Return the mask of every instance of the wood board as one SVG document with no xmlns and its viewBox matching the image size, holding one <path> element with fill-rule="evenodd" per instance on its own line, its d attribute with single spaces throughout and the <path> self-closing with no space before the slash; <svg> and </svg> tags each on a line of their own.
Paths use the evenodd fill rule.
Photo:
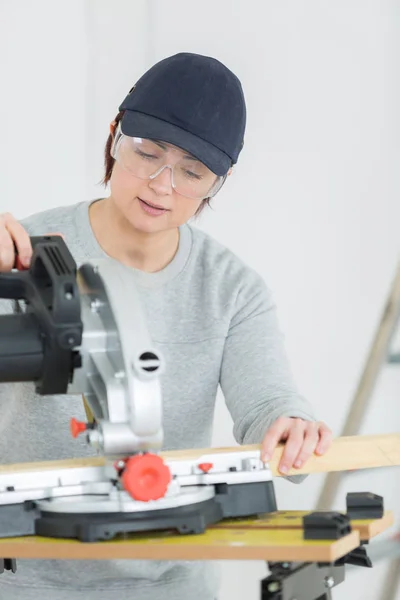
<svg viewBox="0 0 400 600">
<path fill-rule="evenodd" d="M 129 540 L 108 541 L 86 544 L 73 540 L 60 540 L 36 537 L 0 539 L 0 556 L 21 559 L 63 559 L 72 560 L 87 559 L 92 560 L 107 559 L 192 560 L 252 560 L 275 561 L 334 561 L 360 545 L 359 534 L 355 531 L 338 540 L 328 541 L 305 541 L 301 530 L 277 530 L 209 529 L 204 534 L 194 535 L 175 535 L 159 532 L 152 535 L 132 535 Z"/>
<path fill-rule="evenodd" d="M 289 470 L 289 475 L 319 473 L 383 467 L 400 466 L 400 433 L 391 433 L 389 434 L 349 436 L 334 439 L 330 448 L 323 456 L 312 455 L 302 468 Z M 64 460 L 0 465 L 0 473 L 42 470 L 46 469 L 79 467 L 104 465 L 105 461 L 103 456 Z M 166 451 L 159 454 L 168 461 L 187 459 L 200 459 L 204 454 L 229 452 L 237 452 L 249 450 L 260 450 L 259 444 L 236 446 Z M 276 449 L 269 463 L 273 474 L 277 476 L 282 475 L 277 468 L 285 445 L 280 444 Z"/>
</svg>

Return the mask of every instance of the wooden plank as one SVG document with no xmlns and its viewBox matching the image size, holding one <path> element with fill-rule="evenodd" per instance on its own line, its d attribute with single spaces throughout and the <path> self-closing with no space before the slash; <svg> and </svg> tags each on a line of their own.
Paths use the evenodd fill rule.
<svg viewBox="0 0 400 600">
<path fill-rule="evenodd" d="M 338 540 L 303 540 L 302 530 L 255 530 L 233 529 L 227 530 L 210 528 L 204 534 L 194 535 L 176 535 L 166 532 L 151 534 L 133 534 L 128 540 L 108 541 L 97 543 L 84 543 L 74 540 L 61 540 L 38 537 L 9 538 L 0 540 L 0 556 L 21 559 L 65 559 L 69 560 L 134 559 L 165 560 L 252 560 L 275 561 L 335 561 L 360 545 L 359 533 L 355 531 Z"/>
<path fill-rule="evenodd" d="M 213 528 L 224 529 L 249 529 L 253 530 L 260 529 L 266 530 L 277 529 L 281 530 L 294 529 L 302 529 L 303 525 L 303 517 L 311 512 L 309 511 L 296 511 L 278 511 L 266 515 L 261 518 L 255 519 L 248 519 L 226 520 L 212 526 Z M 394 516 L 392 511 L 386 511 L 382 518 L 376 519 L 351 520 L 352 529 L 358 532 L 361 540 L 369 540 L 378 535 L 393 525 L 394 521 Z"/>
<path fill-rule="evenodd" d="M 305 474 L 336 471 L 351 470 L 379 467 L 400 466 L 400 433 L 354 436 L 342 437 L 334 439 L 330 448 L 323 456 L 312 455 L 301 469 L 292 469 L 288 474 Z M 246 446 L 210 449 L 203 449 L 187 451 L 183 450 L 163 453 L 163 456 L 169 460 L 174 460 L 186 458 L 199 459 L 204 453 L 217 452 L 236 452 L 240 450 L 260 450 L 260 445 L 248 445 Z M 275 451 L 269 464 L 274 475 L 279 476 L 278 466 L 285 446 L 281 443 Z"/>
<path fill-rule="evenodd" d="M 301 469 L 292 469 L 288 474 L 305 474 L 395 466 L 400 466 L 400 432 L 391 434 L 371 435 L 340 437 L 335 439 L 326 454 L 322 456 L 312 455 Z M 105 463 L 104 457 L 91 457 L 66 460 L 0 465 L 0 473 L 42 470 L 46 469 L 65 468 L 88 466 L 99 466 Z M 247 450 L 260 450 L 260 445 L 250 445 L 169 451 L 159 453 L 169 461 L 187 459 L 199 460 L 205 454 L 227 452 L 235 452 Z M 269 464 L 274 475 L 279 476 L 278 466 L 285 445 L 281 444 L 276 450 Z"/>
</svg>

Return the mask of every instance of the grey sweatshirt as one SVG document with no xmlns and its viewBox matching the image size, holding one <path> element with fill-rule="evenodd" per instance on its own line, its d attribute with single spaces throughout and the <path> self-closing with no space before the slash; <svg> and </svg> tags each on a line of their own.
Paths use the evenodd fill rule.
<svg viewBox="0 0 400 600">
<path fill-rule="evenodd" d="M 165 359 L 166 369 L 162 377 L 164 449 L 178 449 L 210 446 L 216 396 L 219 386 L 232 417 L 234 438 L 241 444 L 261 442 L 266 429 L 281 415 L 314 420 L 312 409 L 296 388 L 288 362 L 271 293 L 261 277 L 228 249 L 194 226 L 186 224 L 180 228 L 179 249 L 172 262 L 159 273 L 146 273 L 130 268 L 141 295 L 151 337 Z M 123 560 L 105 561 L 19 560 L 17 574 L 5 573 L 0 576 L 0 600 L 35 600 L 42 594 L 49 600 L 110 600 L 119 596 L 125 600 L 211 600 L 218 596 L 218 571 L 210 561 L 139 561 Z M 63 459 L 94 454 L 82 438 L 74 439 L 69 434 L 69 421 L 72 416 L 85 421 L 81 396 L 40 397 L 35 395 L 32 384 L 0 384 L 0 459 L 2 463 Z M 20 221 L 31 236 L 52 232 L 62 233 L 78 265 L 89 259 L 106 257 L 91 228 L 87 201 L 70 206 L 60 207 L 35 214 Z M 3 300 L 3 311 L 8 309 Z"/>
</svg>

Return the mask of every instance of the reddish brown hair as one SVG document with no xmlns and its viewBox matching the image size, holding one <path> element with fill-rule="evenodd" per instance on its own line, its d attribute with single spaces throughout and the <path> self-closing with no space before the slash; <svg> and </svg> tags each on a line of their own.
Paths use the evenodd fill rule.
<svg viewBox="0 0 400 600">
<path fill-rule="evenodd" d="M 104 176 L 101 183 L 106 186 L 111 178 L 115 160 L 111 155 L 111 150 L 113 139 L 112 133 L 110 133 L 106 142 L 104 153 L 104 167 L 105 169 Z M 194 216 L 198 216 L 202 212 L 206 205 L 210 206 L 210 198 L 207 198 L 202 201 Z M 124 111 L 120 111 L 117 115 L 114 120 L 115 128 L 116 128 L 124 115 Z"/>
</svg>

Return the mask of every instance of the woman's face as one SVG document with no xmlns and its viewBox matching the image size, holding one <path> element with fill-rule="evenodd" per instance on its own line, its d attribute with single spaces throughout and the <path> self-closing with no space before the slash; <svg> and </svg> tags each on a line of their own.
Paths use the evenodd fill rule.
<svg viewBox="0 0 400 600">
<path fill-rule="evenodd" d="M 131 148 L 129 144 L 130 139 L 126 137 L 126 145 L 122 149 L 114 163 L 112 174 L 110 180 L 111 199 L 119 211 L 135 229 L 143 232 L 154 233 L 176 228 L 185 223 L 193 217 L 203 201 L 178 194 L 172 186 L 172 173 L 170 168 L 166 167 L 153 179 L 140 178 L 131 171 L 138 172 L 137 160 L 146 161 L 144 168 L 157 172 L 162 164 L 182 164 L 186 167 L 187 156 L 184 151 L 168 144 L 161 145 L 152 142 L 143 149 L 139 147 Z M 190 181 L 198 181 L 204 166 L 192 159 L 190 163 Z"/>
</svg>

